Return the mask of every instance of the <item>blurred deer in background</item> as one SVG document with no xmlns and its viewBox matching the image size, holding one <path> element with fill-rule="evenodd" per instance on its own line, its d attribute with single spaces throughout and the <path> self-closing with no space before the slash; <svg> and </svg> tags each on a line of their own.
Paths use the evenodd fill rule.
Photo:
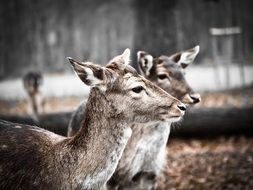
<svg viewBox="0 0 253 190">
<path fill-rule="evenodd" d="M 0 121 L 0 189 L 103 189 L 115 170 L 127 142 L 131 135 L 131 123 L 154 123 L 179 121 L 184 114 L 185 107 L 182 103 L 157 86 L 138 74 L 132 67 L 126 64 L 129 62 L 130 50 L 126 49 L 122 55 L 116 57 L 108 64 L 104 67 L 89 62 L 83 63 L 68 58 L 79 78 L 87 85 L 91 86 L 91 91 L 86 105 L 84 119 L 78 132 L 72 137 L 63 137 L 38 127 L 11 123 L 4 121 Z"/>
<path fill-rule="evenodd" d="M 155 177 L 160 174 L 166 159 L 166 144 L 170 131 L 170 123 L 166 122 L 159 122 L 161 123 L 148 124 L 136 124 L 131 126 L 133 134 L 128 142 L 118 166 L 113 176 L 108 185 L 108 189 L 152 189 L 155 185 Z M 191 63 L 195 58 L 199 51 L 199 47 L 197 45 L 195 48 L 175 54 L 165 59 L 166 56 L 161 56 L 160 59 L 165 61 L 161 64 L 162 60 L 157 64 L 158 59 L 153 59 L 153 57 L 145 52 L 138 52 L 138 63 L 142 64 L 144 57 L 144 65 L 141 71 L 146 73 L 145 77 L 152 79 L 157 79 L 157 83 L 155 80 L 151 80 L 168 91 L 175 96 L 182 98 L 188 104 L 193 104 L 200 101 L 200 97 L 198 94 L 194 94 L 192 89 L 189 86 L 184 77 L 184 73 L 182 69 L 185 68 L 185 65 Z M 84 111 L 82 103 L 73 114 L 69 124 L 68 132 L 68 136 L 74 135 L 78 130 L 83 120 Z M 165 80 L 161 83 L 159 83 L 157 78 L 150 75 L 157 75 L 155 71 L 161 71 L 156 67 L 159 65 L 162 71 L 163 64 L 164 66 L 163 71 L 166 71 L 166 64 L 174 72 L 172 86 L 170 80 Z M 181 57 L 181 59 L 175 59 L 175 57 Z M 167 82 L 167 88 L 164 88 Z M 169 72 L 168 68 L 166 72 Z M 196 97 L 194 98 L 190 98 L 188 97 Z M 143 125 L 143 127 L 139 126 Z"/>
<path fill-rule="evenodd" d="M 32 116 L 36 118 L 38 114 L 40 114 L 44 112 L 44 101 L 43 96 L 41 90 L 41 88 L 43 84 L 43 77 L 41 73 L 39 72 L 28 72 L 23 78 L 23 84 L 26 91 L 28 95 L 28 113 L 32 115 Z"/>
</svg>

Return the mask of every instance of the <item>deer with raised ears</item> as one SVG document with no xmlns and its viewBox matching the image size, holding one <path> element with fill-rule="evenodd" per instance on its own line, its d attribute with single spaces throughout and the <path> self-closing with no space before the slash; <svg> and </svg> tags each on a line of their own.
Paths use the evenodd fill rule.
<svg viewBox="0 0 253 190">
<path fill-rule="evenodd" d="M 199 52 L 199 46 L 195 46 L 194 48 L 179 52 L 172 55 L 168 56 L 163 55 L 155 58 L 147 52 L 141 51 L 137 52 L 139 70 L 144 77 L 153 82 L 162 88 L 173 96 L 177 98 L 186 104 L 194 104 L 199 103 L 201 99 L 199 94 L 195 93 L 194 92 L 185 79 L 184 70 L 189 64 L 193 62 Z"/>
<path fill-rule="evenodd" d="M 78 132 L 72 137 L 63 137 L 38 127 L 12 123 L 0 120 L 0 189 L 52 189 L 56 190 L 63 189 L 100 189 L 104 188 L 106 183 L 113 174 L 127 142 L 131 135 L 131 123 L 153 123 L 177 121 L 184 115 L 185 106 L 179 101 L 157 86 L 138 74 L 132 67 L 126 64 L 129 60 L 130 50 L 126 49 L 122 55 L 116 57 L 108 64 L 104 67 L 89 62 L 83 63 L 76 61 L 72 58 L 68 58 L 76 73 L 81 80 L 87 85 L 91 86 L 90 94 L 86 105 L 84 119 Z"/>
<path fill-rule="evenodd" d="M 23 84 L 28 96 L 28 113 L 32 115 L 33 117 L 37 118 L 38 114 L 40 114 L 44 112 L 44 101 L 41 89 L 43 82 L 43 77 L 41 73 L 33 71 L 34 72 L 28 72 L 23 78 Z"/>
<path fill-rule="evenodd" d="M 170 123 L 161 122 L 157 124 L 134 124 L 131 126 L 133 133 L 127 144 L 116 170 L 108 184 L 108 189 L 141 190 L 149 190 L 156 187 L 156 177 L 160 175 L 164 164 L 166 161 L 166 146 L 170 131 Z M 153 58 L 153 56 L 143 51 L 139 51 L 137 54 L 139 69 L 142 75 L 146 78 L 155 83 L 166 91 L 186 104 L 197 104 L 200 100 L 200 95 L 193 93 L 193 91 L 187 82 L 184 77 L 184 70 L 195 58 L 199 52 L 199 45 L 191 49 L 174 54 L 171 56 L 161 56 L 157 58 Z"/>
</svg>

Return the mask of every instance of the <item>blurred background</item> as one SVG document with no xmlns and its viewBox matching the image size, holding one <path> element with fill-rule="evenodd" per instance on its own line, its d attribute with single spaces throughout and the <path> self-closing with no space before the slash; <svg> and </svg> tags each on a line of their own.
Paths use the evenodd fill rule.
<svg viewBox="0 0 253 190">
<path fill-rule="evenodd" d="M 253 1 L 249 0 L 240 1 L 236 0 L 148 0 L 56 0 L 52 1 L 48 0 L 0 0 L 0 118 L 19 122 L 44 124 L 50 129 L 61 134 L 65 134 L 66 126 L 71 113 L 89 93 L 89 89 L 75 76 L 69 64 L 65 58 L 69 56 L 78 60 L 89 61 L 104 65 L 113 57 L 129 47 L 132 51 L 132 64 L 136 68 L 136 51 L 145 50 L 155 56 L 168 55 L 200 45 L 200 52 L 194 63 L 186 68 L 186 79 L 193 89 L 201 94 L 202 102 L 191 109 L 183 122 L 172 129 L 171 140 L 168 141 L 168 167 L 165 173 L 165 177 L 160 180 L 160 189 L 253 189 L 253 142 L 252 138 L 253 86 Z M 36 84 L 41 87 L 41 99 L 43 99 L 44 113 L 40 122 L 37 117 L 29 117 L 34 115 L 27 108 L 30 101 L 21 79 L 30 71 L 39 73 Z M 57 124 L 61 130 L 57 130 Z"/>
</svg>

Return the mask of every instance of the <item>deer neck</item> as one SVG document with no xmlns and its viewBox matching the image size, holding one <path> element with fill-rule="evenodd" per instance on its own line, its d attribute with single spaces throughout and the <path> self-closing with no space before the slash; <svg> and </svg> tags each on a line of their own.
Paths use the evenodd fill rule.
<svg viewBox="0 0 253 190">
<path fill-rule="evenodd" d="M 108 180 L 112 175 L 115 170 L 127 142 L 131 135 L 132 130 L 128 127 L 128 123 L 124 121 L 122 114 L 117 112 L 117 109 L 113 108 L 112 102 L 108 101 L 104 94 L 97 89 L 93 88 L 90 93 L 89 99 L 88 99 L 85 111 L 85 118 L 80 129 L 76 135 L 70 140 L 69 144 L 74 153 L 72 154 L 77 154 L 76 156 L 78 161 L 76 165 L 77 171 L 75 174 L 76 178 L 75 180 L 82 181 L 83 186 L 90 184 L 99 184 L 103 182 Z M 93 179 L 91 181 L 91 175 Z"/>
</svg>

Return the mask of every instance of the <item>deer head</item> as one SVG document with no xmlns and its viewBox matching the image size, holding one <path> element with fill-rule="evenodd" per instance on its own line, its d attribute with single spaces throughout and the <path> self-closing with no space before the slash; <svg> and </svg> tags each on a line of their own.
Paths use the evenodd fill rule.
<svg viewBox="0 0 253 190">
<path fill-rule="evenodd" d="M 23 78 L 23 84 L 25 89 L 29 95 L 33 95 L 39 92 L 40 87 L 41 88 L 43 81 L 43 79 L 41 73 L 37 72 L 28 72 Z"/>
<path fill-rule="evenodd" d="M 130 122 L 134 122 L 138 123 L 160 121 L 173 122 L 179 120 L 184 115 L 185 107 L 182 103 L 157 86 L 140 75 L 129 64 L 130 50 L 126 49 L 122 54 L 114 58 L 104 67 L 90 62 L 79 62 L 71 58 L 68 58 L 74 69 L 78 77 L 87 85 L 91 86 L 91 92 L 95 89 L 105 96 L 110 105 L 114 108 L 118 118 L 122 118 L 130 120 Z"/>
<path fill-rule="evenodd" d="M 200 95 L 194 92 L 185 79 L 184 73 L 184 69 L 192 62 L 193 62 L 195 58 L 199 52 L 199 46 L 194 47 L 194 48 L 173 54 L 174 55 L 168 56 L 162 55 L 162 56 L 155 58 L 147 52 L 141 51 L 137 52 L 138 63 L 139 69 L 142 75 L 149 80 L 155 83 L 163 89 L 186 104 L 194 104 L 200 102 Z"/>
<path fill-rule="evenodd" d="M 28 113 L 30 113 L 37 121 L 37 114 L 39 114 L 43 112 L 44 110 L 44 103 L 43 97 L 41 92 L 41 88 L 43 83 L 43 77 L 41 73 L 33 71 L 34 72 L 28 72 L 23 78 L 23 84 L 26 91 L 28 95 Z"/>
</svg>

